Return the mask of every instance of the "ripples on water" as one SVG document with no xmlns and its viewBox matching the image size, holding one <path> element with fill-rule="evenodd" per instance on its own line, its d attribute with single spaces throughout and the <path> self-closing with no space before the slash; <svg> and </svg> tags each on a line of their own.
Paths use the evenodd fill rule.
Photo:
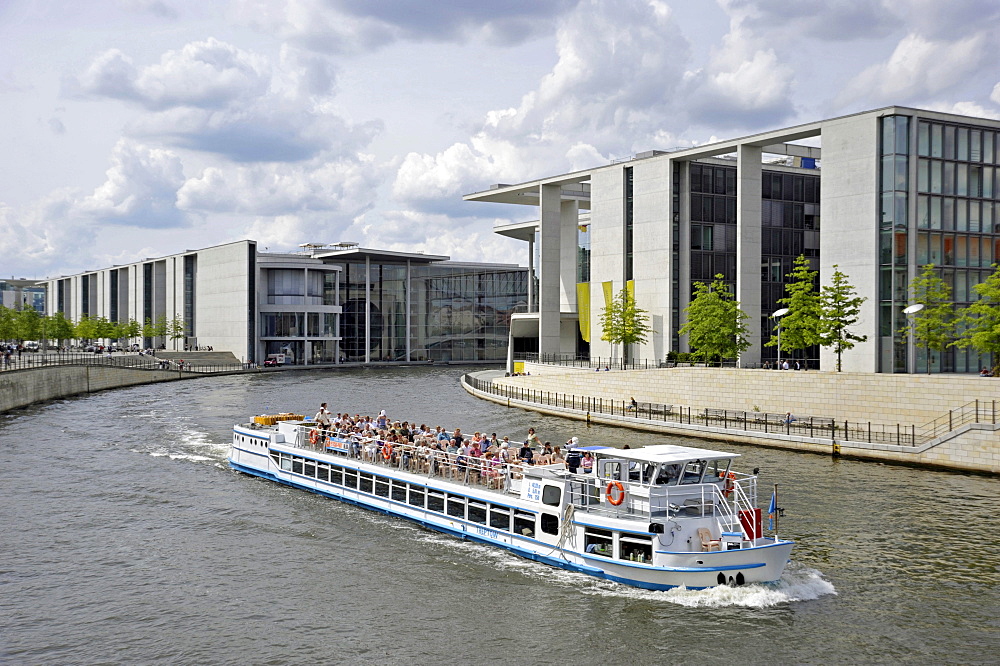
<svg viewBox="0 0 1000 666">
<path fill-rule="evenodd" d="M 922 662 L 983 663 L 996 647 L 1000 545 L 995 526 L 996 479 L 651 435 L 566 421 L 475 400 L 459 388 L 454 367 L 343 372 L 295 372 L 198 380 L 133 388 L 43 405 L 0 417 L 4 528 L 0 579 L 0 660 L 17 663 L 110 662 L 298 663 L 316 660 L 369 663 L 511 663 Z M 799 543 L 783 579 L 777 585 L 659 592 L 642 591 L 530 562 L 498 549 L 439 535 L 402 521 L 231 472 L 224 463 L 232 423 L 258 413 L 293 411 L 311 414 L 323 400 L 335 411 L 374 413 L 385 407 L 393 417 L 523 438 L 529 425 L 557 445 L 576 434 L 586 444 L 686 443 L 741 452 L 740 468 L 762 467 L 761 484 L 777 483 L 786 513 L 780 532 Z"/>
</svg>

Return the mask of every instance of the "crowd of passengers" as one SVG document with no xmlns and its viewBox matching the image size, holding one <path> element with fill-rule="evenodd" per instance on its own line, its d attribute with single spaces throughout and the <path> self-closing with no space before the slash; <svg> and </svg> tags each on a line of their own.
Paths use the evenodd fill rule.
<svg viewBox="0 0 1000 666">
<path fill-rule="evenodd" d="M 579 444 L 577 437 L 571 438 L 564 447 L 541 441 L 533 428 L 529 428 L 527 438 L 519 445 L 511 443 L 508 436 L 498 437 L 496 433 L 475 432 L 470 437 L 457 428 L 449 432 L 442 426 L 430 427 L 426 425 L 390 419 L 384 409 L 375 417 L 344 413 L 331 414 L 324 403 L 314 419 L 317 444 L 323 446 L 327 436 L 333 434 L 351 441 L 351 454 L 364 460 L 397 464 L 417 473 L 432 473 L 479 482 L 491 487 L 502 487 L 508 469 L 517 474 L 516 465 L 560 465 L 575 473 L 591 473 L 594 466 L 594 458 L 589 451 L 579 452 L 572 449 Z"/>
</svg>

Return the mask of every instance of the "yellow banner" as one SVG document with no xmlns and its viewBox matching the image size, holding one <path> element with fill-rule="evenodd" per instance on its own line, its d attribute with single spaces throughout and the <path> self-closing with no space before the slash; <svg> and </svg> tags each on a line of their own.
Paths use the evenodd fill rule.
<svg viewBox="0 0 1000 666">
<path fill-rule="evenodd" d="M 613 292 L 613 285 L 612 281 L 607 281 L 602 283 L 604 295 L 605 308 L 610 307 L 614 299 Z"/>
<path fill-rule="evenodd" d="M 582 339 L 589 343 L 590 339 L 591 322 L 590 283 L 577 283 L 577 309 L 580 331 Z"/>
<path fill-rule="evenodd" d="M 626 289 L 628 294 L 630 298 L 634 300 L 635 296 L 635 285 L 634 280 L 628 280 L 626 283 Z"/>
</svg>

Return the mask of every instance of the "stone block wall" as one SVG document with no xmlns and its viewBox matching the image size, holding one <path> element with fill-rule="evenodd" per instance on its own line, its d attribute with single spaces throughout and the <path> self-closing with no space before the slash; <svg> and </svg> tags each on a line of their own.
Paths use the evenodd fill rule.
<svg viewBox="0 0 1000 666">
<path fill-rule="evenodd" d="M 978 398 L 985 406 L 995 400 L 1000 412 L 1000 379 L 960 375 L 906 375 L 804 371 L 751 370 L 696 367 L 601 372 L 550 365 L 525 364 L 530 376 L 499 378 L 498 383 L 547 391 L 611 399 L 670 404 L 698 409 L 707 408 L 783 413 L 789 411 L 801 418 L 809 416 L 886 424 L 912 424 L 918 427 Z"/>
</svg>

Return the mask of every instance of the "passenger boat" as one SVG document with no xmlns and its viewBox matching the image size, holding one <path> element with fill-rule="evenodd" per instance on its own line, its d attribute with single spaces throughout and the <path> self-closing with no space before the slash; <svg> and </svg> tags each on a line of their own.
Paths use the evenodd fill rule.
<svg viewBox="0 0 1000 666">
<path fill-rule="evenodd" d="M 690 589 L 778 581 L 789 558 L 794 543 L 764 532 L 756 476 L 731 469 L 739 454 L 673 445 L 658 445 L 639 448 L 585 447 L 596 460 L 590 473 L 572 473 L 563 465 L 497 464 L 477 458 L 465 458 L 421 445 L 391 445 L 350 433 L 324 433 L 299 415 L 255 418 L 255 422 L 235 425 L 228 460 L 235 470 L 413 521 L 433 530 L 508 549 L 524 558 L 641 588 L 661 590 L 682 586 Z M 776 511 L 774 494 L 769 509 Z"/>
</svg>

